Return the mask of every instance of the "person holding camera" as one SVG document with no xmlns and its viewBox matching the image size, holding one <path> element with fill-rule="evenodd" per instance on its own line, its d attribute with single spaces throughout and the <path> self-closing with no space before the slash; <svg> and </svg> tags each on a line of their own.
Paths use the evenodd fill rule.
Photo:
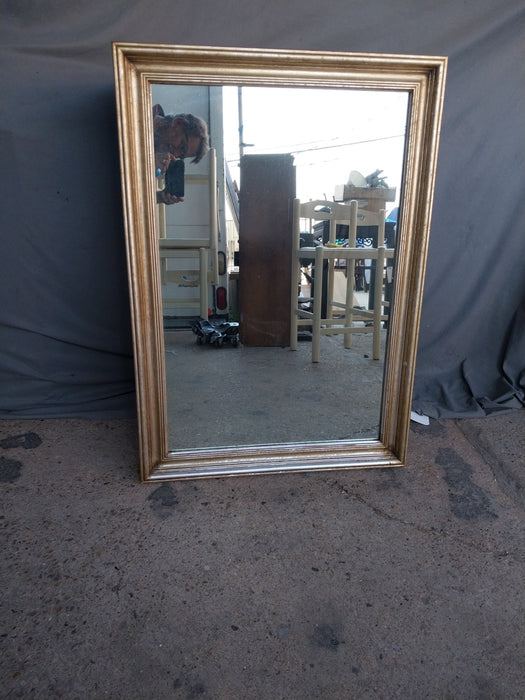
<svg viewBox="0 0 525 700">
<path fill-rule="evenodd" d="M 157 104 L 153 108 L 153 122 L 155 162 L 156 177 L 165 176 L 172 163 L 190 157 L 192 163 L 198 163 L 209 150 L 209 139 L 207 125 L 202 119 L 192 114 L 185 114 L 165 115 L 162 106 Z M 184 196 L 170 193 L 169 188 L 157 192 L 157 203 L 172 204 L 184 201 Z M 178 171 L 183 174 L 183 168 Z"/>
</svg>

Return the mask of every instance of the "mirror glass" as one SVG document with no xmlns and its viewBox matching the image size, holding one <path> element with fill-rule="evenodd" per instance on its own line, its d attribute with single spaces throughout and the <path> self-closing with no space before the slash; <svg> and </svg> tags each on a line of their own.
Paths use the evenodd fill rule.
<svg viewBox="0 0 525 700">
<path fill-rule="evenodd" d="M 405 463 L 415 363 L 447 60 L 440 57 L 113 43 L 126 241 L 133 331 L 141 468 L 143 481 L 319 470 L 401 466 Z"/>
<path fill-rule="evenodd" d="M 302 331 L 296 353 L 281 339 L 266 345 L 243 336 L 242 321 L 232 344 L 227 335 L 220 346 L 191 330 L 196 318 L 201 318 L 200 261 L 197 251 L 204 244 L 209 277 L 215 265 L 219 274 L 208 282 L 206 312 L 211 326 L 240 322 L 240 308 L 248 315 L 257 314 L 257 309 L 246 308 L 239 285 L 244 245 L 252 245 L 250 229 L 239 233 L 243 210 L 243 174 L 240 161 L 244 155 L 266 156 L 281 155 L 290 156 L 291 189 L 301 201 L 317 200 L 347 202 L 368 190 L 371 198 L 357 200 L 363 210 L 385 210 L 387 245 L 394 250 L 404 158 L 408 97 L 407 91 L 342 90 L 270 87 L 155 85 L 150 89 L 154 115 L 154 127 L 162 129 L 173 116 L 191 114 L 205 120 L 212 150 L 197 163 L 185 157 L 184 200 L 159 207 L 159 240 L 166 374 L 167 418 L 170 451 L 202 447 L 378 438 L 388 322 L 383 321 L 380 358 L 372 359 L 371 321 L 356 321 L 351 349 L 345 348 L 341 335 L 324 336 L 320 363 L 311 363 L 311 331 Z M 372 244 L 376 228 L 364 225 L 357 228 L 357 245 L 363 247 L 363 256 L 355 264 L 354 306 L 373 309 L 372 260 L 366 258 L 366 247 Z M 269 271 L 263 268 L 269 263 L 264 255 L 251 266 L 247 279 L 261 275 L 279 279 L 290 262 L 276 251 Z M 323 242 L 324 221 L 301 220 L 302 242 L 314 245 Z M 346 260 L 335 260 L 335 296 L 344 302 L 347 270 Z M 301 282 L 302 294 L 309 297 L 316 265 L 304 259 Z M 215 158 L 216 200 L 209 192 L 210 157 Z M 261 192 L 260 212 L 254 211 L 255 220 L 262 220 L 271 201 Z M 385 291 L 388 296 L 394 272 L 393 258 L 385 269 Z M 170 158 L 169 147 L 155 142 L 157 166 L 161 157 Z M 343 223 L 339 228 L 337 242 L 345 248 L 348 244 L 348 232 Z M 217 220 L 216 241 L 205 240 L 210 230 L 209 215 Z M 165 177 L 162 171 L 155 181 L 155 189 L 165 190 Z M 289 305 L 289 294 L 285 288 L 285 299 L 274 299 L 276 307 Z M 287 245 L 292 246 L 292 228 L 288 229 Z M 250 295 L 251 306 L 259 301 Z"/>
</svg>

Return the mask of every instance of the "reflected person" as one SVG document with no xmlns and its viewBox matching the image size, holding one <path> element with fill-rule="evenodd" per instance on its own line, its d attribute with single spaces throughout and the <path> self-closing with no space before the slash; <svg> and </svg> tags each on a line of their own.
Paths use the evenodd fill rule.
<svg viewBox="0 0 525 700">
<path fill-rule="evenodd" d="M 198 163 L 209 150 L 209 140 L 207 124 L 201 118 L 194 115 L 185 113 L 165 115 L 162 106 L 157 104 L 153 108 L 153 117 L 155 168 L 157 177 L 163 176 L 168 168 L 171 162 L 179 159 L 192 158 L 191 163 Z M 157 203 L 172 204 L 184 201 L 184 197 L 178 197 L 163 191 L 157 191 Z"/>
</svg>

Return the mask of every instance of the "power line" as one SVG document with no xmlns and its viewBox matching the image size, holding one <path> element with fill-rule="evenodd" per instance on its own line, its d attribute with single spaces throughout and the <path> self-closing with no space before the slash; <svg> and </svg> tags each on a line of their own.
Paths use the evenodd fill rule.
<svg viewBox="0 0 525 700">
<path fill-rule="evenodd" d="M 405 136 L 405 134 L 397 134 L 399 135 L 394 135 L 352 142 L 345 143 L 341 144 L 333 145 L 322 146 L 299 150 L 294 150 L 290 152 L 293 154 L 295 154 L 313 151 L 324 150 L 336 148 L 340 148 L 374 142 L 393 139 L 400 138 Z"/>
<path fill-rule="evenodd" d="M 331 145 L 317 146 L 301 149 L 290 149 L 285 146 L 281 146 L 278 150 L 289 154 L 296 155 L 302 153 L 314 152 L 322 150 L 327 150 L 339 148 L 343 148 L 363 144 L 400 138 L 404 138 L 405 134 L 400 134 L 369 139 Z M 227 159 L 228 164 L 238 162 L 237 158 L 230 159 L 232 160 Z M 276 152 L 273 148 L 271 152 Z"/>
</svg>

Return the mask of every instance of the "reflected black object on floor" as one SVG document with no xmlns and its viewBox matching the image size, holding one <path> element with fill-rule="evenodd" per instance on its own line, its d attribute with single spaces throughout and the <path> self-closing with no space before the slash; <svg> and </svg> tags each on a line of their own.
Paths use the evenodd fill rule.
<svg viewBox="0 0 525 700">
<path fill-rule="evenodd" d="M 192 325 L 192 330 L 197 337 L 197 344 L 210 344 L 220 348 L 225 342 L 229 342 L 233 347 L 237 347 L 239 343 L 239 324 L 235 322 L 221 321 L 215 322 L 200 318 L 194 321 Z"/>
</svg>

